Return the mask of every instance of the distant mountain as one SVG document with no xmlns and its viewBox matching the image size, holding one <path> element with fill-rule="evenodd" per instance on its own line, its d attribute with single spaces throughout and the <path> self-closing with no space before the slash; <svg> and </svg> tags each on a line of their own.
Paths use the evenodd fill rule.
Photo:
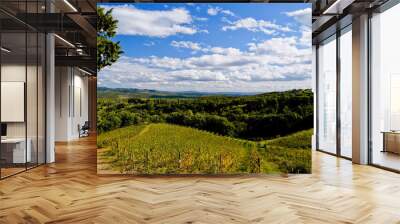
<svg viewBox="0 0 400 224">
<path fill-rule="evenodd" d="M 261 94 L 258 92 L 249 93 L 235 92 L 207 92 L 185 91 L 178 92 L 166 91 L 162 91 L 145 89 L 129 88 L 119 88 L 97 87 L 97 94 L 99 98 L 111 98 L 124 97 L 129 98 L 129 97 L 152 98 L 191 98 L 207 96 L 216 96 L 220 95 L 225 96 L 241 96 L 254 95 Z"/>
</svg>

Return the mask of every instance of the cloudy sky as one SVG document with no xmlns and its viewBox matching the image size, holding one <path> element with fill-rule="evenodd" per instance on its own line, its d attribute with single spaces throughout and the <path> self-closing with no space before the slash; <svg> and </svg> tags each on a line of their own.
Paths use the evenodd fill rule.
<svg viewBox="0 0 400 224">
<path fill-rule="evenodd" d="M 278 91 L 299 88 L 311 88 L 311 10 L 309 4 L 268 4 L 264 3 L 182 4 L 140 3 L 142 4 L 101 4 L 105 9 L 113 8 L 113 16 L 119 20 L 117 35 L 115 39 L 121 43 L 124 53 L 117 63 L 102 70 L 98 76 L 99 86 L 150 89 L 172 91 L 231 92 L 259 92 Z"/>
</svg>

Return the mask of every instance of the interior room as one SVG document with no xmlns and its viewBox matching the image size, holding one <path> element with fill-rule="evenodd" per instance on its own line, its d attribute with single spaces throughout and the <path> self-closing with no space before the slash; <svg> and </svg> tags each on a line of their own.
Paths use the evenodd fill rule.
<svg viewBox="0 0 400 224">
<path fill-rule="evenodd" d="M 0 0 L 0 129 L 1 133 L 0 156 L 0 223 L 223 223 L 370 223 L 399 224 L 400 220 L 400 131 L 400 66 L 398 54 L 400 50 L 398 25 L 400 20 L 400 4 L 398 0 L 302 0 L 285 1 L 312 4 L 310 11 L 285 12 L 279 16 L 286 17 L 290 15 L 300 20 L 312 20 L 310 36 L 305 35 L 303 40 L 312 42 L 313 54 L 313 73 L 312 82 L 314 127 L 312 131 L 311 174 L 247 175 L 155 175 L 157 176 L 98 174 L 97 109 L 96 26 L 97 22 L 96 3 L 149 2 L 137 0 Z M 192 7 L 191 11 L 178 8 L 180 17 L 172 6 L 165 7 L 163 0 L 158 11 L 167 13 L 169 20 L 161 25 L 167 25 L 184 20 L 186 24 L 174 26 L 172 30 L 189 33 L 184 35 L 195 36 L 192 30 L 199 28 L 199 33 L 206 36 L 206 26 L 194 26 L 193 20 L 199 23 L 208 20 L 198 16 L 196 7 L 190 1 L 180 8 Z M 270 26 L 274 21 L 257 22 L 260 18 L 249 19 L 250 23 L 233 23 L 239 19 L 222 6 L 215 8 L 209 0 L 199 10 L 213 20 L 226 23 L 234 29 L 247 29 L 260 32 L 259 25 Z M 197 49 L 198 53 L 188 56 L 193 58 L 201 51 L 210 52 L 209 46 L 182 44 L 184 49 Z M 263 39 L 254 39 L 255 46 L 261 46 Z M 157 47 L 151 41 L 142 48 Z M 267 0 L 268 3 L 282 3 L 282 0 Z M 287 49 L 277 46 L 280 52 L 287 53 Z M 160 32 L 151 26 L 147 30 Z M 221 62 L 231 62 L 223 56 Z M 274 45 L 266 50 L 276 49 Z M 142 23 L 135 27 L 143 28 Z"/>
<path fill-rule="evenodd" d="M 357 163 L 368 164 L 396 172 L 400 171 L 399 104 L 398 98 L 400 87 L 400 69 L 396 56 L 400 49 L 398 43 L 399 33 L 392 28 L 399 19 L 400 6 L 389 1 L 377 3 L 368 7 L 377 8 L 368 10 L 368 19 L 360 16 L 349 14 L 338 19 L 336 24 L 327 28 L 322 27 L 313 38 L 314 50 L 314 55 L 316 62 L 317 109 L 316 114 L 316 149 Z M 327 9 L 328 12 L 335 11 L 335 4 Z M 337 2 L 339 8 L 349 7 Z M 313 22 L 317 25 L 322 18 Z M 355 18 L 362 18 L 358 22 Z"/>
<path fill-rule="evenodd" d="M 1 178 L 3 178 L 37 166 L 45 162 L 45 76 L 44 72 L 45 60 L 45 36 L 34 29 L 27 28 L 21 23 L 13 25 L 13 30 L 8 30 L 4 27 L 0 35 L 1 41 L 1 55 L 0 59 L 1 73 L 1 146 L 0 144 L 1 156 L 0 166 L 1 168 Z M 7 16 L 4 12 L 0 12 L 2 19 Z"/>
<path fill-rule="evenodd" d="M 36 1 L 0 1 L 0 40 L 1 54 L 0 58 L 1 104 L 0 108 L 1 112 L 0 180 L 46 163 L 55 162 L 55 142 L 68 142 L 87 136 L 95 130 L 95 104 L 91 103 L 95 96 L 96 71 L 93 50 L 95 30 L 91 36 L 82 35 L 87 32 L 84 28 L 89 29 L 90 22 L 96 21 L 94 15 L 87 14 L 85 18 L 78 14 L 78 8 L 82 11 L 93 12 L 94 8 L 86 1 L 80 3 L 75 6 L 62 1 Z M 68 13 L 74 14 L 68 17 Z"/>
</svg>

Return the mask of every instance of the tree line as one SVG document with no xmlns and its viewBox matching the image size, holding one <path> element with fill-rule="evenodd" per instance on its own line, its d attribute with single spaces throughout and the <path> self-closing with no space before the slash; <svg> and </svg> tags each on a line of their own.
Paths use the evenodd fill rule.
<svg viewBox="0 0 400 224">
<path fill-rule="evenodd" d="M 289 134 L 301 130 L 309 129 L 313 127 L 313 95 L 311 90 L 308 89 L 304 90 L 294 90 L 282 92 L 275 92 L 249 96 L 205 96 L 190 98 L 175 98 L 171 99 L 155 98 L 140 98 L 136 97 L 128 98 L 98 98 L 98 132 L 100 133 L 126 126 L 145 123 L 160 123 L 164 122 L 169 123 L 192 127 L 222 135 L 252 140 L 257 140 L 268 139 Z"/>
</svg>

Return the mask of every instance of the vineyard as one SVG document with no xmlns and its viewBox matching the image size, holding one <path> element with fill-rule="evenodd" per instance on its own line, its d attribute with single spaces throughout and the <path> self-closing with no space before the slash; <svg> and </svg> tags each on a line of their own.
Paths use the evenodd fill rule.
<svg viewBox="0 0 400 224">
<path fill-rule="evenodd" d="M 98 136 L 98 147 L 103 149 L 99 155 L 102 161 L 105 161 L 109 169 L 128 174 L 213 174 L 268 173 L 309 173 L 311 168 L 310 140 L 312 131 L 302 131 L 286 137 L 260 142 L 249 141 L 216 134 L 192 128 L 169 124 L 154 123 L 150 124 L 135 125 L 117 129 L 103 133 Z"/>
</svg>

